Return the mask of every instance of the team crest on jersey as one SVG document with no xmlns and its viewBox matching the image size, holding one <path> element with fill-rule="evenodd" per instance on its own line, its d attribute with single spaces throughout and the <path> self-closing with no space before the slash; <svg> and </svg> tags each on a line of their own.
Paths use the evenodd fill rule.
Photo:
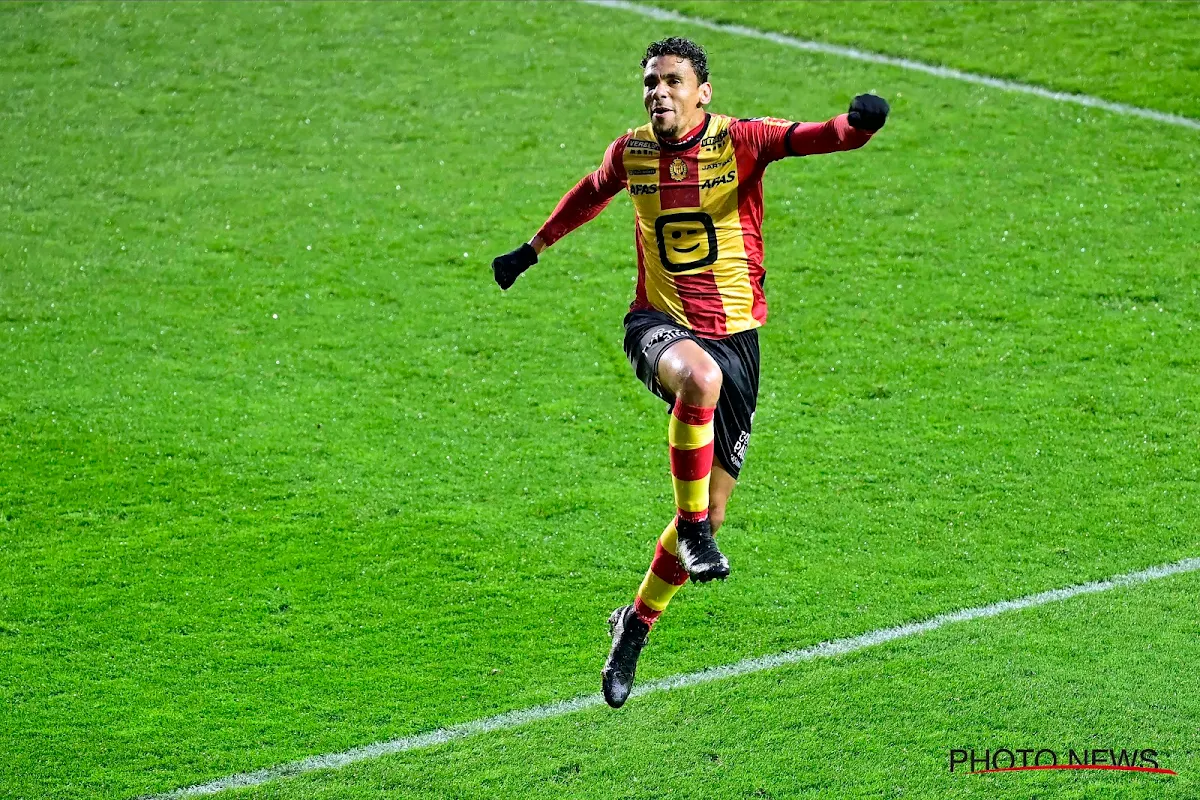
<svg viewBox="0 0 1200 800">
<path fill-rule="evenodd" d="M 671 163 L 669 167 L 669 174 L 672 179 L 676 181 L 682 181 L 688 176 L 688 169 L 686 163 L 680 158 L 676 158 Z"/>
</svg>

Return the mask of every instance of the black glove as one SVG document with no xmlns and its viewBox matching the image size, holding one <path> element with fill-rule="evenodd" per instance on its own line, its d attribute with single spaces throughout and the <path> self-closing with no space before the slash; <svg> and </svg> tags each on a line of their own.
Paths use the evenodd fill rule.
<svg viewBox="0 0 1200 800">
<path fill-rule="evenodd" d="M 848 121 L 851 126 L 861 130 L 873 132 L 883 127 L 890 110 L 889 104 L 883 98 L 870 94 L 862 94 L 855 97 L 849 106 Z"/>
<path fill-rule="evenodd" d="M 529 243 L 525 243 L 516 249 L 494 259 L 492 264 L 495 280 L 502 290 L 506 290 L 511 287 L 519 275 L 538 262 L 537 253 Z"/>
</svg>

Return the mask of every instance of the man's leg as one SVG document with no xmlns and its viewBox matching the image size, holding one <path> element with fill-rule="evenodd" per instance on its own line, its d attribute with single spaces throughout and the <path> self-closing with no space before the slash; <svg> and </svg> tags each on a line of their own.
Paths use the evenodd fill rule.
<svg viewBox="0 0 1200 800">
<path fill-rule="evenodd" d="M 650 626 L 656 621 L 678 590 L 689 579 L 689 574 L 679 562 L 678 553 L 676 519 L 672 519 L 656 543 L 655 555 L 635 597 L 634 609 L 638 618 Z M 709 521 L 714 535 L 724 522 L 726 505 L 737 480 L 718 464 L 714 464 L 711 471 L 710 488 Z"/>
<path fill-rule="evenodd" d="M 721 389 L 722 373 L 716 362 L 694 341 L 686 337 L 669 344 L 659 358 L 657 379 L 676 399 L 669 425 L 668 436 L 677 513 L 657 541 L 654 557 L 632 604 L 615 610 L 608 620 L 614 643 L 601 675 L 604 698 L 613 708 L 624 704 L 633 685 L 638 658 L 650 629 L 689 574 L 684 563 L 706 570 L 704 580 L 728 575 L 728 565 L 713 543 L 708 519 L 710 500 L 709 487 L 714 445 L 713 420 Z M 705 532 L 716 556 L 704 550 L 696 529 Z"/>
<path fill-rule="evenodd" d="M 672 478 L 676 502 L 677 558 L 694 582 L 703 582 L 725 578 L 729 573 L 728 562 L 716 546 L 709 518 L 711 472 L 714 461 L 714 414 L 722 393 L 723 377 L 720 366 L 697 342 L 687 339 L 674 343 L 663 353 L 658 366 L 659 383 L 676 397 L 668 432 Z"/>
<path fill-rule="evenodd" d="M 616 609 L 609 618 L 612 649 L 602 671 L 604 699 L 615 708 L 625 703 L 633 684 L 637 662 L 651 627 L 687 578 L 706 580 L 726 577 L 729 565 L 711 536 L 724 522 L 726 505 L 738 479 L 721 464 L 740 467 L 748 439 L 757 395 L 758 355 L 756 332 L 739 334 L 712 350 L 728 373 L 701 344 L 661 315 L 632 311 L 626 318 L 625 351 L 640 380 L 658 397 L 675 399 L 668 434 L 677 513 L 658 540 L 653 560 L 632 604 Z M 716 419 L 716 405 L 721 404 L 722 418 Z M 714 452 L 719 449 L 721 462 L 714 461 Z"/>
<path fill-rule="evenodd" d="M 715 535 L 724 522 L 727 503 L 737 483 L 737 479 L 732 476 L 718 463 L 714 463 L 710 483 L 710 495 L 709 518 L 713 534 Z"/>
<path fill-rule="evenodd" d="M 691 552 L 687 552 L 688 536 L 696 537 L 698 529 L 711 528 L 713 457 L 713 416 L 720 393 L 722 374 L 713 358 L 691 339 L 683 339 L 669 346 L 663 353 L 659 362 L 658 375 L 661 385 L 677 397 L 668 430 L 672 476 L 677 512 L 659 538 L 652 562 L 637 593 L 634 606 L 637 617 L 648 625 L 654 623 L 678 590 L 690 577 L 684 563 L 697 564 L 694 539 Z M 728 567 L 714 544 L 709 558 L 716 566 L 699 561 L 700 574 L 691 577 L 706 580 L 727 575 Z M 722 517 L 733 479 L 721 469 L 719 507 Z M 686 551 L 680 554 L 681 533 Z M 693 560 L 684 562 L 686 555 Z"/>
</svg>

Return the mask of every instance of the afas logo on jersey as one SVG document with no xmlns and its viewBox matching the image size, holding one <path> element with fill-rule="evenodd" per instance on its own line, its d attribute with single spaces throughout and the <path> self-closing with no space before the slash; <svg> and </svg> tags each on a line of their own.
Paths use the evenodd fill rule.
<svg viewBox="0 0 1200 800">
<path fill-rule="evenodd" d="M 702 182 L 700 189 L 704 190 L 711 189 L 722 184 L 735 182 L 736 176 L 736 171 L 731 171 L 722 176 L 711 178 Z"/>
<path fill-rule="evenodd" d="M 629 188 L 629 192 L 631 196 L 656 194 L 658 187 L 654 184 L 630 184 Z"/>
</svg>

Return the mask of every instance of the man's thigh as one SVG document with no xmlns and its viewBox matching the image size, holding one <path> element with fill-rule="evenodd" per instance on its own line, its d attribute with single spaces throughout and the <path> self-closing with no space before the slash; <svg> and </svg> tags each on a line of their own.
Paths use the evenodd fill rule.
<svg viewBox="0 0 1200 800">
<path fill-rule="evenodd" d="M 738 478 L 748 449 L 756 408 L 759 383 L 759 355 L 757 331 L 752 330 L 717 340 L 701 340 L 701 344 L 720 367 L 723 378 L 720 396 L 714 420 L 715 448 L 716 461 L 735 482 Z"/>
<path fill-rule="evenodd" d="M 668 412 L 675 401 L 674 392 L 664 384 L 671 380 L 663 373 L 678 353 L 685 367 L 689 357 L 693 360 L 707 356 L 719 366 L 722 374 L 722 386 L 715 417 L 715 465 L 721 466 L 733 483 L 737 480 L 747 450 L 757 399 L 760 366 L 757 331 L 753 330 L 717 340 L 703 339 L 677 324 L 667 315 L 656 311 L 636 311 L 627 315 L 625 322 L 625 352 L 638 377 L 649 390 L 668 404 Z"/>
<path fill-rule="evenodd" d="M 629 313 L 625 319 L 624 351 L 638 378 L 648 390 L 666 402 L 670 406 L 674 404 L 674 393 L 659 380 L 660 364 L 668 350 L 683 341 L 699 349 L 691 332 L 680 326 L 664 313 L 655 311 L 642 310 Z"/>
</svg>

